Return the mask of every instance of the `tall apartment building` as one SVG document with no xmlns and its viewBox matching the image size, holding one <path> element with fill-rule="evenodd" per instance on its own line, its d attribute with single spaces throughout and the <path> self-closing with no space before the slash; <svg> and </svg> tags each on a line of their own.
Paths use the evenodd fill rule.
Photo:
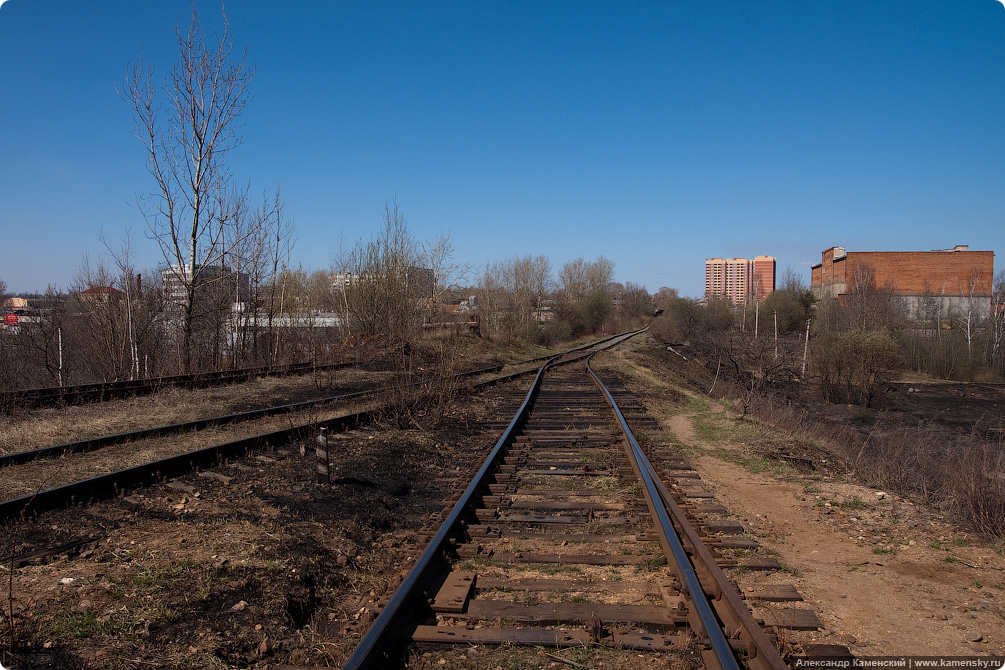
<svg viewBox="0 0 1005 670">
<path fill-rule="evenodd" d="M 763 300 L 774 290 L 776 259 L 770 256 L 760 255 L 753 259 L 737 258 L 721 258 L 705 259 L 705 299 L 727 299 L 735 305 L 742 305 Z"/>
</svg>

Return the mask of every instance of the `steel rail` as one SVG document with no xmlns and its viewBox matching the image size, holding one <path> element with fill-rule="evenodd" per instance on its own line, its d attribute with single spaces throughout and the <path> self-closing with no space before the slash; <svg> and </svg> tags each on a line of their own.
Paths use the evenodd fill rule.
<svg viewBox="0 0 1005 670">
<path fill-rule="evenodd" d="M 298 411 L 329 403 L 349 400 L 377 393 L 381 389 L 370 389 L 313 400 L 186 422 L 115 434 L 0 455 L 0 468 L 27 463 L 36 459 L 60 457 L 67 454 L 88 452 L 116 444 L 201 429 L 213 426 L 252 420 L 273 415 Z M 455 377 L 460 378 L 501 371 L 504 365 L 500 363 L 480 369 L 459 373 Z M 619 334 L 568 350 L 559 355 L 567 355 L 610 341 Z M 554 355 L 518 362 L 521 365 L 553 359 Z M 493 381 L 505 381 L 525 375 L 525 371 Z"/>
<path fill-rule="evenodd" d="M 718 670 L 740 670 L 740 665 L 718 620 L 713 609 L 705 595 L 702 585 L 665 507 L 661 502 L 651 467 L 647 467 L 647 461 L 624 416 L 610 392 L 593 370 L 588 361 L 587 371 L 610 405 L 624 433 L 628 458 L 643 484 L 643 492 L 659 533 L 660 542 L 666 555 L 673 558 L 674 563 L 672 567 L 678 578 L 684 595 L 690 600 L 689 620 L 699 634 L 704 636 L 704 642 L 711 647 L 718 665 Z"/>
<path fill-rule="evenodd" d="M 371 667 L 379 660 L 376 656 L 378 652 L 389 647 L 392 641 L 388 639 L 397 633 L 406 618 L 410 616 L 416 605 L 417 587 L 428 582 L 433 576 L 443 545 L 452 533 L 488 474 L 496 465 L 503 452 L 513 441 L 516 431 L 523 426 L 539 390 L 544 373 L 556 357 L 546 362 L 539 370 L 519 409 L 466 489 L 414 565 L 375 620 L 352 654 L 342 666 L 343 670 L 360 670 Z"/>
<path fill-rule="evenodd" d="M 731 634 L 738 635 L 747 656 L 746 665 L 757 670 L 786 670 L 788 666 L 750 612 L 683 511 L 673 498 L 642 449 L 615 400 L 588 362 L 587 370 L 608 401 L 624 432 L 626 444 L 626 450 L 633 467 L 645 483 L 645 496 L 655 519 L 659 521 L 661 544 L 668 545 L 677 564 L 674 568 L 686 595 L 690 597 L 697 620 L 715 656 L 714 660 L 722 670 L 732 670 L 740 667 L 732 646 L 720 621 L 724 621 Z M 700 581 L 699 570 L 707 575 L 705 585 Z M 687 551 L 696 556 L 698 567 L 693 563 Z M 710 602 L 706 594 L 712 595 L 715 599 Z"/>
<path fill-rule="evenodd" d="M 210 466 L 223 459 L 238 456 L 257 449 L 284 445 L 302 436 L 305 430 L 324 427 L 333 433 L 352 428 L 373 419 L 385 405 L 313 423 L 305 424 L 200 449 L 67 484 L 6 501 L 0 502 L 0 524 L 25 513 L 37 513 L 65 507 L 75 503 L 112 498 L 129 489 L 141 487 L 169 477 L 179 476 L 199 467 Z M 515 380 L 531 372 L 523 371 L 471 384 L 470 389 L 486 388 L 498 383 Z M 481 371 L 468 371 L 458 376 L 477 374 Z"/>
<path fill-rule="evenodd" d="M 743 648 L 747 653 L 747 666 L 757 670 L 784 670 L 788 667 L 779 654 L 775 646 L 754 619 L 746 605 L 705 544 L 683 510 L 676 502 L 664 484 L 657 477 L 656 482 L 662 499 L 689 549 L 697 559 L 702 571 L 707 574 L 712 583 L 706 585 L 706 592 L 714 597 L 713 604 L 720 617 L 735 636 L 733 644 Z M 652 464 L 645 458 L 646 466 L 654 471 Z"/>
<path fill-rule="evenodd" d="M 354 365 L 354 363 L 339 363 L 313 367 L 310 362 L 300 362 L 277 368 L 266 366 L 140 379 L 111 381 L 60 387 L 43 387 L 0 392 L 0 406 L 15 406 L 28 409 L 45 407 L 60 403 L 78 404 L 152 392 L 165 387 L 185 386 L 199 388 L 215 383 L 231 383 L 265 375 L 284 376 L 305 373 L 310 371 L 340 369 Z M 521 362 L 525 364 L 545 360 L 551 356 L 547 356 Z M 596 342 L 584 346 L 595 346 Z"/>
<path fill-rule="evenodd" d="M 116 497 L 127 490 L 148 485 L 170 477 L 180 476 L 197 468 L 211 466 L 224 459 L 240 456 L 257 449 L 284 445 L 300 437 L 306 428 L 325 427 L 332 433 L 356 426 L 372 418 L 374 410 L 367 410 L 314 423 L 289 428 L 184 453 L 78 481 L 6 501 L 0 503 L 0 523 L 19 517 L 22 513 L 33 514 L 69 506 L 74 504 Z"/>
<path fill-rule="evenodd" d="M 77 404 L 151 392 L 167 387 L 182 386 L 197 388 L 207 386 L 213 383 L 231 383 L 265 375 L 283 376 L 299 374 L 314 370 L 338 369 L 352 365 L 352 363 L 341 363 L 322 366 L 312 366 L 310 362 L 303 362 L 278 368 L 260 367 L 131 380 L 121 380 L 60 387 L 47 387 L 0 392 L 0 403 L 27 408 L 39 408 L 58 403 Z"/>
</svg>

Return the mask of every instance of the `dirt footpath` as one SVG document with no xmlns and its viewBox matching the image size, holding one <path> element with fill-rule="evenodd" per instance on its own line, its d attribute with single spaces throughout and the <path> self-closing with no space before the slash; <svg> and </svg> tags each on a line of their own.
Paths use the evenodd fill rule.
<svg viewBox="0 0 1005 670">
<path fill-rule="evenodd" d="M 760 544 L 786 567 L 784 575 L 738 574 L 741 589 L 763 581 L 793 583 L 826 627 L 802 636 L 802 641 L 847 645 L 856 655 L 1005 655 L 1005 560 L 999 548 L 983 542 L 897 496 L 849 482 L 845 478 L 799 471 L 783 465 L 767 463 L 747 443 L 730 434 L 729 423 L 742 420 L 725 406 L 704 399 L 689 403 L 690 411 L 663 416 L 664 424 L 684 449 L 716 497 Z M 772 429 L 754 424 L 744 419 L 741 434 L 746 440 L 755 432 L 772 433 Z M 727 429 L 709 432 L 709 424 Z"/>
</svg>

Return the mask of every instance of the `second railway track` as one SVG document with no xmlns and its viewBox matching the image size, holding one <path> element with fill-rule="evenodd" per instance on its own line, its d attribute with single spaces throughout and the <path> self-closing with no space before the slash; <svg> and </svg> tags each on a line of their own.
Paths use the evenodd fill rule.
<svg viewBox="0 0 1005 670">
<path fill-rule="evenodd" d="M 0 455 L 0 471 L 5 476 L 0 482 L 0 496 L 8 498 L 0 502 L 0 521 L 85 501 L 106 498 L 167 478 L 172 477 L 268 446 L 273 447 L 307 439 L 321 427 L 338 433 L 381 415 L 387 384 L 378 384 L 369 389 L 332 397 L 135 431 L 31 450 Z M 501 371 L 501 364 L 452 375 L 452 386 L 483 387 L 532 373 L 539 361 L 533 360 L 514 365 L 515 370 L 479 381 L 471 380 Z M 611 340 L 607 339 L 572 349 L 561 355 L 572 360 L 585 355 L 584 350 Z M 207 430 L 210 436 L 202 435 L 186 440 L 174 437 L 181 433 Z M 428 378 L 410 383 L 420 393 Z M 65 458 L 36 465 L 32 462 L 59 456 Z M 333 415 L 333 403 L 340 404 L 341 414 Z M 350 403 L 356 406 L 347 415 Z"/>
</svg>

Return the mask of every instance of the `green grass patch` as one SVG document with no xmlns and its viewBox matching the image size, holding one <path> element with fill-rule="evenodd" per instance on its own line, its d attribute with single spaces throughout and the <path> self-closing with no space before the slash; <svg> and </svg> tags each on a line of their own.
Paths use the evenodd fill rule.
<svg viewBox="0 0 1005 670">
<path fill-rule="evenodd" d="M 856 495 L 849 499 L 846 499 L 842 504 L 843 507 L 854 510 L 867 508 L 868 506 L 865 502 L 861 497 Z"/>
<path fill-rule="evenodd" d="M 733 451 L 722 448 L 715 448 L 708 453 L 713 456 L 721 460 L 741 466 L 754 473 L 772 472 L 776 474 L 780 474 L 791 472 L 791 468 L 785 465 L 777 463 L 752 455 L 748 455 L 749 452 L 737 450 Z"/>
<path fill-rule="evenodd" d="M 570 574 L 582 574 L 582 569 L 578 566 L 559 563 L 553 563 L 551 564 L 543 564 L 536 566 L 536 569 L 542 573 L 547 575 Z"/>
<path fill-rule="evenodd" d="M 655 572 L 667 566 L 667 560 L 665 556 L 658 556 L 652 558 L 646 559 L 636 565 L 635 569 L 635 573 Z"/>
</svg>

